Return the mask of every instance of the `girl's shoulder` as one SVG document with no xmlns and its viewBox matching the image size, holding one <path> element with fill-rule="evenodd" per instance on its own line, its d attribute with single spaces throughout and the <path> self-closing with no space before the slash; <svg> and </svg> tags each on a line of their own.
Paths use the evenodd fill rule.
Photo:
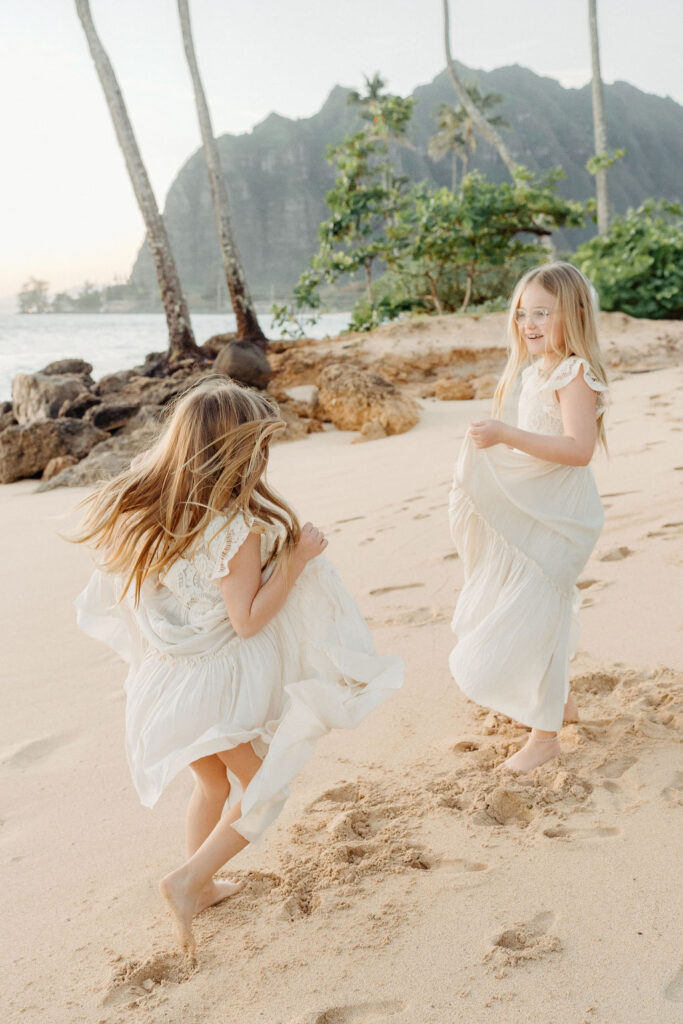
<svg viewBox="0 0 683 1024">
<path fill-rule="evenodd" d="M 239 510 L 232 512 L 228 511 L 213 517 L 203 531 L 202 538 L 195 555 L 209 563 L 211 578 L 216 579 L 228 574 L 228 564 L 248 537 L 254 525 L 253 517 Z"/>
<path fill-rule="evenodd" d="M 592 366 L 585 358 L 575 355 L 571 355 L 561 361 L 542 382 L 541 393 L 547 401 L 556 401 L 555 393 L 565 387 L 578 376 L 579 372 L 583 370 L 583 379 L 587 386 L 596 393 L 596 414 L 601 414 L 606 409 L 608 388 L 607 384 L 599 378 Z"/>
</svg>

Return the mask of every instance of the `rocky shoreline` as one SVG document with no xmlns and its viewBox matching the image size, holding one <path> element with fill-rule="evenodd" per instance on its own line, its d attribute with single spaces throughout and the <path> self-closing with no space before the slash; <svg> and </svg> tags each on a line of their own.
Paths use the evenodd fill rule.
<svg viewBox="0 0 683 1024">
<path fill-rule="evenodd" d="M 490 314 L 485 316 L 417 318 L 388 325 L 370 333 L 324 340 L 272 341 L 267 351 L 227 334 L 214 336 L 201 347 L 201 360 L 187 359 L 170 362 L 165 354 L 151 353 L 141 365 L 92 380 L 92 365 L 78 358 L 57 360 L 35 374 L 18 374 L 13 381 L 12 402 L 0 404 L 0 484 L 36 477 L 39 491 L 62 486 L 87 486 L 121 471 L 137 453 L 150 446 L 157 435 L 170 402 L 208 373 L 221 373 L 254 388 L 266 389 L 276 399 L 287 426 L 277 439 L 290 441 L 328 428 L 356 432 L 355 441 L 376 440 L 411 429 L 420 419 L 419 399 L 460 400 L 490 398 L 505 362 L 504 315 Z M 600 314 L 605 357 L 614 374 L 645 372 L 683 359 L 683 324 L 679 321 L 639 321 L 621 314 Z"/>
</svg>

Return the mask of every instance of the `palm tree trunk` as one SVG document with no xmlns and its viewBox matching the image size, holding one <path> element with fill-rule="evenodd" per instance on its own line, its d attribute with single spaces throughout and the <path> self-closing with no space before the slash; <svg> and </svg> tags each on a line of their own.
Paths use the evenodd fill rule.
<svg viewBox="0 0 683 1024">
<path fill-rule="evenodd" d="M 457 188 L 458 167 L 457 169 L 458 153 L 454 148 L 452 151 L 451 185 L 451 189 L 455 194 Z"/>
<path fill-rule="evenodd" d="M 449 5 L 448 0 L 443 0 L 444 26 L 444 37 L 447 69 L 460 103 L 466 111 L 481 134 L 495 149 L 508 170 L 513 180 L 516 180 L 517 166 L 502 138 L 477 107 L 472 100 L 458 76 L 453 63 L 450 46 L 450 28 Z"/>
<path fill-rule="evenodd" d="M 596 0 L 588 0 L 588 6 L 592 63 L 592 94 L 595 154 L 599 157 L 607 154 L 607 138 L 604 108 L 603 85 L 601 77 L 596 4 Z M 602 168 L 596 172 L 597 214 L 598 234 L 604 236 L 608 233 L 609 225 L 607 168 Z"/>
<path fill-rule="evenodd" d="M 75 0 L 76 7 L 105 97 L 134 191 L 147 230 L 147 240 L 153 259 L 169 331 L 168 358 L 192 357 L 197 358 L 201 355 L 194 338 L 188 310 L 163 219 L 159 211 L 149 178 L 146 171 L 113 67 L 95 29 L 88 0 Z"/>
<path fill-rule="evenodd" d="M 186 58 L 191 75 L 211 194 L 218 231 L 224 269 L 232 305 L 237 321 L 237 334 L 242 339 L 258 342 L 264 348 L 268 345 L 256 315 L 238 250 L 234 240 L 228 197 L 207 103 L 200 76 L 193 43 L 189 12 L 188 0 L 178 0 L 178 9 Z"/>
</svg>

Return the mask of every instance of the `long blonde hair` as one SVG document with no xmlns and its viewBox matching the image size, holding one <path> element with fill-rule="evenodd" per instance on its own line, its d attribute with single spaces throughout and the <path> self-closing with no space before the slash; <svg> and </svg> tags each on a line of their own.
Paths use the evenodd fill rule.
<svg viewBox="0 0 683 1024">
<path fill-rule="evenodd" d="M 572 264 L 559 261 L 531 269 L 521 279 L 514 290 L 510 305 L 508 320 L 509 354 L 506 367 L 494 395 L 493 412 L 496 418 L 502 417 L 506 397 L 522 368 L 530 357 L 524 337 L 515 319 L 515 312 L 519 306 L 523 292 L 531 282 L 535 281 L 556 298 L 557 310 L 561 315 L 561 329 L 553 331 L 551 337 L 555 358 L 547 368 L 548 377 L 561 361 L 572 355 L 585 359 L 598 380 L 607 385 L 607 375 L 600 351 L 597 326 L 597 307 L 596 294 L 588 278 Z M 599 443 L 607 449 L 602 411 L 597 421 Z"/>
<path fill-rule="evenodd" d="M 285 426 L 272 399 L 217 376 L 206 378 L 179 397 L 164 431 L 154 446 L 117 477 L 102 484 L 79 505 L 87 509 L 79 534 L 71 538 L 78 543 L 88 543 L 100 553 L 102 568 L 123 576 L 123 596 L 134 582 L 136 604 L 146 576 L 161 571 L 186 551 L 218 514 L 232 519 L 240 511 L 261 533 L 267 525 L 276 526 L 278 537 L 268 562 L 287 562 L 301 533 L 296 514 L 267 484 L 264 477 L 271 437 Z"/>
</svg>

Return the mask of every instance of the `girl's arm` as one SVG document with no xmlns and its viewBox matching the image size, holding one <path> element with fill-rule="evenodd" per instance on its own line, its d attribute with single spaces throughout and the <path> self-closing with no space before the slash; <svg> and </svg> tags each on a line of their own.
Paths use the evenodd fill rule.
<svg viewBox="0 0 683 1024">
<path fill-rule="evenodd" d="M 282 607 L 293 585 L 308 561 L 320 555 L 328 543 L 321 532 L 310 523 L 306 523 L 302 529 L 300 539 L 294 550 L 290 563 L 286 571 L 280 566 L 265 583 L 261 586 L 261 559 L 260 536 L 251 532 L 229 563 L 229 574 L 218 580 L 229 618 L 239 637 L 246 639 L 256 634 L 273 618 Z"/>
<path fill-rule="evenodd" d="M 486 448 L 501 442 L 540 459 L 564 465 L 586 466 L 591 460 L 597 439 L 596 408 L 596 394 L 584 381 L 582 367 L 575 378 L 558 392 L 564 435 L 549 435 L 526 431 L 497 420 L 487 420 L 471 424 L 469 431 L 476 448 Z"/>
</svg>

